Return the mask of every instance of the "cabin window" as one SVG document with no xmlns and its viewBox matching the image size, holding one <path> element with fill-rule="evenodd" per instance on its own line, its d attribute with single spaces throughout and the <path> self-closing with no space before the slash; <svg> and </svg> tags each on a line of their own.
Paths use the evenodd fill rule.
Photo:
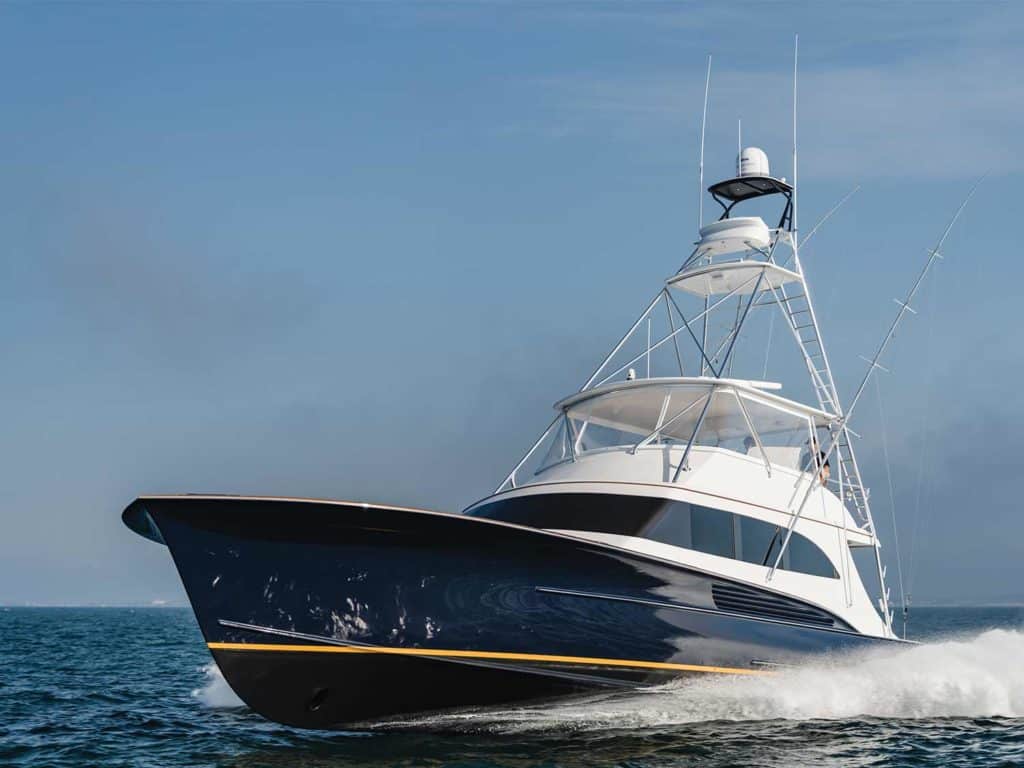
<svg viewBox="0 0 1024 768">
<path fill-rule="evenodd" d="M 678 502 L 667 502 L 663 507 L 658 516 L 642 531 L 638 531 L 636 535 L 641 535 L 645 538 L 689 549 L 693 548 L 692 539 L 691 505 Z"/>
<path fill-rule="evenodd" d="M 784 533 L 778 526 L 759 520 L 743 516 L 737 516 L 740 533 L 740 545 L 737 551 L 737 559 L 760 565 L 771 565 L 778 552 Z"/>
<path fill-rule="evenodd" d="M 542 494 L 522 496 L 496 501 L 478 508 L 471 515 L 538 528 L 587 531 L 637 536 L 660 514 L 666 503 L 665 499 L 637 496 L 577 493 L 576 494 Z"/>
<path fill-rule="evenodd" d="M 731 558 L 735 558 L 736 544 L 733 514 L 719 510 L 695 505 L 690 505 L 692 549 L 699 551 Z"/>
<path fill-rule="evenodd" d="M 835 578 L 837 575 L 831 563 L 822 551 L 810 541 L 804 537 L 794 533 L 787 550 L 789 564 L 786 569 L 813 575 Z"/>
<path fill-rule="evenodd" d="M 771 567 L 777 557 L 786 533 L 785 528 L 767 522 L 717 509 L 679 502 L 668 502 L 647 528 L 633 535 L 688 549 Z M 780 564 L 780 569 L 833 578 L 839 577 L 825 553 L 803 535 L 794 533 Z"/>
<path fill-rule="evenodd" d="M 767 522 L 709 507 L 649 497 L 601 494 L 565 494 L 528 495 L 496 501 L 474 510 L 471 515 L 540 528 L 600 532 L 639 537 L 697 551 L 771 567 L 777 557 L 786 533 L 785 528 Z M 785 570 L 832 578 L 839 577 L 825 553 L 803 535 L 794 533 L 779 568 Z"/>
</svg>

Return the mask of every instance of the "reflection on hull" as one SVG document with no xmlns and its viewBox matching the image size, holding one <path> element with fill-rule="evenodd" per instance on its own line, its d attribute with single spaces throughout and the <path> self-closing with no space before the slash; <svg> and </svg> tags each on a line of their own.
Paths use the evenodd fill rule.
<svg viewBox="0 0 1024 768">
<path fill-rule="evenodd" d="M 655 684 L 686 674 L 760 674 L 770 665 L 790 663 L 808 654 L 888 642 L 837 629 L 726 612 L 715 603 L 716 590 L 736 587 L 725 580 L 619 549 L 532 529 L 461 516 L 329 502 L 201 497 L 139 498 L 123 514 L 128 526 L 169 546 L 206 640 L 228 683 L 248 705 L 270 719 L 296 726 L 328 728 L 359 721 L 447 708 L 509 703 L 618 687 Z M 776 606 L 780 595 L 743 586 Z"/>
</svg>

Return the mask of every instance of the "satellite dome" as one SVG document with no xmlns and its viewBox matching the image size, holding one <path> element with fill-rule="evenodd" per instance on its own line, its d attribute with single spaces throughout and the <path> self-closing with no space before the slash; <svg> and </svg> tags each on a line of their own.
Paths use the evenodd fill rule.
<svg viewBox="0 0 1024 768">
<path fill-rule="evenodd" d="M 759 148 L 755 147 L 742 148 L 737 160 L 737 173 L 738 177 L 756 176 L 766 177 L 770 176 L 769 164 L 767 156 L 765 152 Z"/>
</svg>

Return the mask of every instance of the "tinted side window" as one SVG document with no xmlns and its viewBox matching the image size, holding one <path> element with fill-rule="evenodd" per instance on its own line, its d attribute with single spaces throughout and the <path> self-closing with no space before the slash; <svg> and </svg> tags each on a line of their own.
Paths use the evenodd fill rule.
<svg viewBox="0 0 1024 768">
<path fill-rule="evenodd" d="M 812 575 L 834 578 L 839 576 L 825 554 L 812 542 L 799 534 L 794 534 L 788 546 L 788 565 L 785 569 Z"/>
<path fill-rule="evenodd" d="M 680 547 L 762 565 L 773 565 L 785 536 L 785 529 L 766 522 L 716 509 L 661 499 L 635 496 L 578 493 L 559 493 L 522 496 L 494 502 L 474 510 L 473 515 L 540 528 L 592 531 L 642 537 Z M 839 577 L 827 556 L 812 542 L 800 534 L 794 533 L 780 565 L 782 569 L 833 578 Z"/>
<path fill-rule="evenodd" d="M 661 514 L 654 519 L 650 527 L 641 534 L 646 538 L 689 549 L 694 549 L 691 533 L 691 505 L 683 502 L 672 502 L 665 507 Z"/>
<path fill-rule="evenodd" d="M 771 523 L 720 510 L 677 502 L 670 502 L 652 519 L 649 527 L 637 534 L 649 539 L 689 549 L 761 565 L 773 566 L 785 538 L 786 529 Z M 781 569 L 837 579 L 838 575 L 825 554 L 807 538 L 795 532 L 780 564 Z"/>
<path fill-rule="evenodd" d="M 738 553 L 738 559 L 760 565 L 771 564 L 768 560 L 769 553 L 773 557 L 777 556 L 783 532 L 775 525 L 759 520 L 742 516 L 738 516 L 740 532 L 740 545 Z"/>
<path fill-rule="evenodd" d="M 650 523 L 667 504 L 664 499 L 635 496 L 579 493 L 529 495 L 500 500 L 480 507 L 472 512 L 472 516 L 481 517 L 540 528 L 592 531 L 625 535 L 636 535 Z"/>
<path fill-rule="evenodd" d="M 692 505 L 691 510 L 691 526 L 692 548 L 699 551 L 731 558 L 736 558 L 735 537 L 733 515 L 724 511 Z"/>
</svg>

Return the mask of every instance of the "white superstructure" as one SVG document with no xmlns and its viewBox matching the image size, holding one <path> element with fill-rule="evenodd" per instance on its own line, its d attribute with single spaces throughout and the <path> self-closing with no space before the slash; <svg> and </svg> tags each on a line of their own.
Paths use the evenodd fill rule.
<svg viewBox="0 0 1024 768">
<path fill-rule="evenodd" d="M 795 191 L 786 181 L 770 176 L 767 157 L 761 149 L 747 147 L 737 158 L 738 175 L 707 188 L 722 210 L 719 220 L 701 227 L 694 249 L 578 393 L 556 402 L 557 417 L 489 499 L 564 492 L 655 497 L 684 510 L 685 524 L 670 533 L 632 536 L 585 530 L 585 524 L 564 532 L 632 550 L 799 599 L 837 615 L 856 632 L 883 637 L 894 637 L 879 543 L 801 263 L 795 224 Z M 780 384 L 762 381 L 770 355 L 787 343 L 810 381 L 811 405 L 786 397 Z M 774 228 L 757 216 L 731 217 L 735 205 L 752 199 L 782 199 L 782 212 Z M 872 553 L 872 577 L 882 585 L 875 605 L 854 562 L 854 550 Z M 768 325 L 767 345 L 752 341 L 755 327 Z M 740 339 L 745 339 L 745 360 L 738 362 Z"/>
</svg>

